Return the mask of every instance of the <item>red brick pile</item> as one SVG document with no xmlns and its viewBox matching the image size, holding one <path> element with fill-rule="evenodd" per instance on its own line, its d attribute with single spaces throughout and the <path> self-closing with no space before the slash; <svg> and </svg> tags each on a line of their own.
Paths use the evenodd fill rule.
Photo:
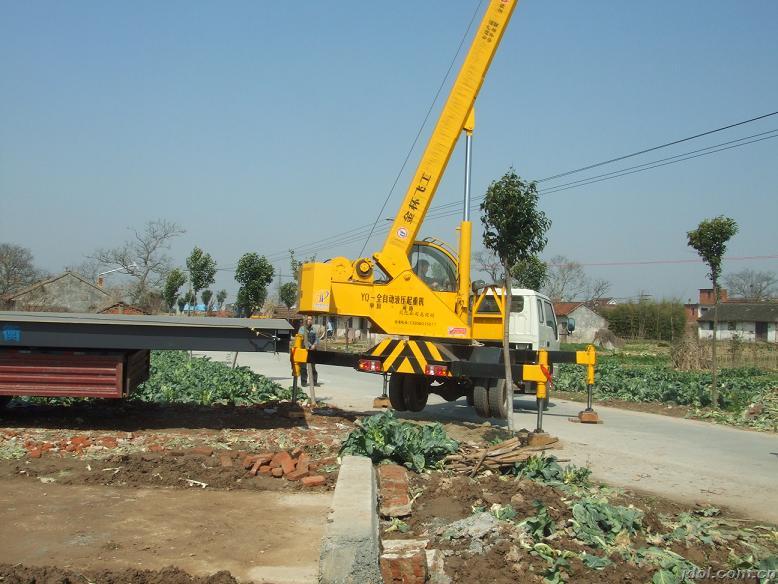
<svg viewBox="0 0 778 584">
<path fill-rule="evenodd" d="M 117 448 L 119 445 L 119 438 L 112 436 L 106 436 L 94 437 L 78 435 L 67 438 L 63 438 L 55 441 L 38 441 L 31 438 L 23 438 L 23 444 L 28 454 L 32 458 L 40 458 L 43 454 L 48 452 L 57 453 L 67 452 L 76 455 L 80 455 L 88 448 L 95 446 L 103 447 L 109 449 Z M 7 431 L 4 433 L 6 438 L 19 440 L 21 437 L 18 432 Z M 132 433 L 128 433 L 126 439 L 132 439 Z"/>
<path fill-rule="evenodd" d="M 380 499 L 380 513 L 382 517 L 404 517 L 410 515 L 412 510 L 412 502 L 409 492 L 409 480 L 406 468 L 395 464 L 385 464 L 378 466 L 378 479 Z"/>
<path fill-rule="evenodd" d="M 384 584 L 425 584 L 429 578 L 426 550 L 427 540 L 390 540 L 382 542 L 383 550 L 380 559 L 380 567 Z"/>
<path fill-rule="evenodd" d="M 309 456 L 297 449 L 290 454 L 288 451 L 271 452 L 254 455 L 247 455 L 243 461 L 243 466 L 251 477 L 264 474 L 277 478 L 282 478 L 293 481 L 300 481 L 304 486 L 309 487 L 324 485 L 326 481 L 324 476 L 313 473 Z"/>
</svg>

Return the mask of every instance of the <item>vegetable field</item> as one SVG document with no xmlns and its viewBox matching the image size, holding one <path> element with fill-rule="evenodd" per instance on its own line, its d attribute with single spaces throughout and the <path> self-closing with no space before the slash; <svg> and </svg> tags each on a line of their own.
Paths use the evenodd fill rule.
<svg viewBox="0 0 778 584">
<path fill-rule="evenodd" d="M 617 400 L 690 406 L 696 417 L 706 418 L 717 422 L 750 427 L 757 430 L 778 431 L 778 374 L 751 367 L 720 369 L 719 380 L 722 403 L 719 410 L 711 410 L 710 393 L 711 374 L 707 371 L 680 371 L 671 367 L 668 353 L 641 352 L 636 354 L 622 353 L 598 356 L 594 400 Z M 587 391 L 579 369 L 572 365 L 560 365 L 555 370 L 554 381 L 556 390 L 583 394 Z"/>
<path fill-rule="evenodd" d="M 232 368 L 222 363 L 213 361 L 206 357 L 191 357 L 186 351 L 154 351 L 151 356 L 151 367 L 149 379 L 138 387 L 133 397 L 138 400 L 153 402 L 186 403 L 202 405 L 220 404 L 227 405 L 248 405 L 289 398 L 290 391 L 264 376 L 256 373 L 247 367 Z"/>
</svg>

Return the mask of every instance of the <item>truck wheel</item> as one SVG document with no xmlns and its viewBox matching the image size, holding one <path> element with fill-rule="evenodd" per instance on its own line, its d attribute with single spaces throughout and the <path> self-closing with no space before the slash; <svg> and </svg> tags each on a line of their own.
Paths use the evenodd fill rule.
<svg viewBox="0 0 778 584">
<path fill-rule="evenodd" d="M 403 387 L 406 375 L 395 373 L 390 376 L 388 392 L 390 403 L 393 409 L 397 411 L 406 411 Z"/>
<path fill-rule="evenodd" d="M 5 409 L 6 405 L 9 403 L 12 398 L 11 396 L 0 396 L 0 411 Z"/>
<path fill-rule="evenodd" d="M 488 392 L 489 408 L 492 415 L 494 417 L 502 419 L 507 419 L 507 415 L 508 409 L 506 405 L 506 379 L 494 379 L 490 380 Z"/>
<path fill-rule="evenodd" d="M 478 416 L 485 418 L 491 417 L 488 394 L 488 379 L 480 378 L 474 380 L 473 393 L 473 398 L 475 410 Z"/>
<path fill-rule="evenodd" d="M 404 375 L 405 379 L 403 387 L 403 391 L 405 406 L 409 411 L 418 412 L 423 410 L 427 403 L 429 395 L 429 385 L 426 377 L 422 375 Z"/>
</svg>

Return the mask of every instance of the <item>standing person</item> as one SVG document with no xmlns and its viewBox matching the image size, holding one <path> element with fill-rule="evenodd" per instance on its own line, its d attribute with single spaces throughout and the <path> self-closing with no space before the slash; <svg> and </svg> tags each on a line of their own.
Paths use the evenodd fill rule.
<svg viewBox="0 0 778 584">
<path fill-rule="evenodd" d="M 333 326 L 332 321 L 329 317 L 327 320 L 326 331 L 326 337 L 330 340 L 333 336 Z"/>
<path fill-rule="evenodd" d="M 313 326 L 313 320 L 312 316 L 307 316 L 303 325 L 299 330 L 298 334 L 303 335 L 303 345 L 305 349 L 314 350 L 318 348 L 318 336 L 316 331 Z M 308 387 L 308 378 L 307 365 L 303 365 L 301 368 L 301 382 L 303 387 Z M 315 364 L 311 364 L 314 379 L 313 380 L 314 386 L 318 384 L 318 375 Z"/>
</svg>

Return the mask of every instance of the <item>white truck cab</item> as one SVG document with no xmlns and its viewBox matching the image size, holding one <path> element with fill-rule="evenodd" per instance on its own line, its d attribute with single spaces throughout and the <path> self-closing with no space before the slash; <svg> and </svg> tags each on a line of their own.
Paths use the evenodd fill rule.
<svg viewBox="0 0 778 584">
<path fill-rule="evenodd" d="M 509 330 L 509 342 L 512 348 L 523 350 L 533 350 L 544 349 L 557 351 L 560 347 L 558 324 L 551 301 L 548 297 L 534 290 L 522 288 L 513 288 Z M 491 291 L 479 307 L 479 312 L 497 312 L 497 307 L 494 300 L 488 301 L 494 296 Z"/>
<path fill-rule="evenodd" d="M 513 288 L 510 319 L 509 340 L 511 348 L 521 350 L 532 350 L 545 349 L 551 351 L 559 351 L 560 345 L 558 323 L 552 303 L 547 296 L 531 289 Z M 533 382 L 519 382 L 514 384 L 514 392 L 521 393 L 535 393 L 537 385 Z M 488 296 L 495 296 L 490 292 L 479 307 L 479 311 L 498 311 L 495 301 Z M 574 319 L 570 318 L 563 323 L 570 333 L 575 329 Z M 543 405 L 544 410 L 548 408 L 548 396 Z"/>
</svg>

